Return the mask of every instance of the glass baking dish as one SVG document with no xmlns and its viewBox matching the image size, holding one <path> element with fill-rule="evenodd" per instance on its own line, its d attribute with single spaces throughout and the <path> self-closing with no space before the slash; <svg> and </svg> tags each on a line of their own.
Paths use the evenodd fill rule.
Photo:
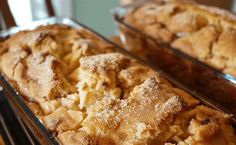
<svg viewBox="0 0 236 145">
<path fill-rule="evenodd" d="M 16 27 L 0 32 L 0 40 L 4 40 L 5 39 L 11 35 L 21 30 L 32 29 L 33 29 L 40 25 L 57 24 L 63 24 L 78 29 L 86 29 L 94 34 L 106 42 L 116 47 L 117 52 L 127 55 L 135 59 L 136 59 L 142 63 L 151 67 L 161 75 L 168 80 L 174 85 L 184 90 L 200 100 L 202 103 L 208 106 L 216 109 L 219 111 L 224 111 L 224 108 L 219 107 L 217 104 L 208 100 L 201 94 L 197 92 L 191 90 L 187 87 L 178 82 L 176 79 L 170 76 L 156 67 L 151 65 L 140 59 L 135 55 L 134 55 L 128 51 L 117 45 L 89 28 L 83 25 L 78 22 L 68 18 L 48 18 L 48 19 L 32 22 L 30 25 L 21 27 Z M 54 145 L 60 144 L 59 143 L 56 138 L 52 136 L 52 135 L 37 118 L 31 111 L 24 102 L 23 98 L 19 95 L 17 91 L 15 91 L 7 80 L 4 76 L 5 75 L 1 75 L 0 78 L 0 84 L 2 87 L 3 92 L 7 95 L 7 98 L 14 110 L 21 118 L 33 134 L 41 144 Z M 232 123 L 235 123 L 235 120 L 232 116 Z"/>
<path fill-rule="evenodd" d="M 37 145 L 39 144 L 34 137 L 29 131 L 20 118 L 15 113 L 10 106 L 10 105 L 6 99 L 6 97 L 3 92 L 0 92 L 0 134 L 0 145 L 23 145 L 21 144 L 28 145 Z"/>
<path fill-rule="evenodd" d="M 226 110 L 226 112 L 233 114 L 235 119 L 236 113 L 236 78 L 229 75 L 225 74 L 191 57 L 176 49 L 171 47 L 167 44 L 160 43 L 159 41 L 152 37 L 139 30 L 130 24 L 125 22 L 124 18 L 128 12 L 134 10 L 139 7 L 143 4 L 148 1 L 141 0 L 130 5 L 123 7 L 118 7 L 113 9 L 112 11 L 115 22 L 116 21 L 118 29 L 121 42 L 125 49 L 135 54 L 140 58 L 157 67 L 172 77 L 177 81 L 180 82 L 186 86 L 193 92 L 200 92 L 206 100 L 216 103 L 218 107 L 223 106 Z"/>
</svg>

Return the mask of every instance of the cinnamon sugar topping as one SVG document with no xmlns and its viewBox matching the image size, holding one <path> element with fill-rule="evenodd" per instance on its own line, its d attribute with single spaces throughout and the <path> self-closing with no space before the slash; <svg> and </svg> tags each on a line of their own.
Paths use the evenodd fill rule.
<svg viewBox="0 0 236 145">
<path fill-rule="evenodd" d="M 61 25 L 50 25 L 48 26 L 43 26 L 31 31 L 20 32 L 10 38 L 0 46 L 5 48 L 0 57 L 0 67 L 3 72 L 13 84 L 20 94 L 26 96 L 28 105 L 42 122 L 47 129 L 51 131 L 61 144 L 70 145 L 152 145 L 156 144 L 161 145 L 170 142 L 174 144 L 208 144 L 216 135 L 221 145 L 235 144 L 235 137 L 227 115 L 206 107 L 198 107 L 198 101 L 182 90 L 173 86 L 166 80 L 160 76 L 150 68 L 139 63 L 129 57 L 115 51 L 113 47 L 107 44 L 86 30 L 77 30 Z M 153 22 L 150 18 L 149 22 Z M 41 38 L 39 40 L 34 37 Z M 30 43 L 25 42 L 26 39 Z"/>
</svg>

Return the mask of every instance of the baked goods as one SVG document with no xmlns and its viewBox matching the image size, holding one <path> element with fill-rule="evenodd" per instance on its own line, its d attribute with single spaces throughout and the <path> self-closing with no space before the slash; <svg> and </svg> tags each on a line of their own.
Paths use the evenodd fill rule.
<svg viewBox="0 0 236 145">
<path fill-rule="evenodd" d="M 176 87 L 148 67 L 141 64 L 135 60 L 116 51 L 114 47 L 100 39 L 95 35 L 84 29 L 76 30 L 63 25 L 50 25 L 43 26 L 31 31 L 23 31 L 16 34 L 3 42 L 0 60 L 0 67 L 2 72 L 8 79 L 18 92 L 25 98 L 26 102 L 29 107 L 41 121 L 57 138 L 61 144 L 72 145 L 78 144 L 89 145 L 149 145 L 192 144 L 196 145 L 201 144 L 207 145 L 214 144 L 227 145 L 236 144 L 236 137 L 233 129 L 230 124 L 230 116 L 200 104 L 198 100 L 194 99 L 191 95 Z"/>
<path fill-rule="evenodd" d="M 236 44 L 236 26 L 235 28 L 236 21 L 236 17 L 228 12 L 217 8 L 207 6 L 199 5 L 195 3 L 187 1 L 176 0 L 174 1 L 163 2 L 157 1 L 149 2 L 128 13 L 125 17 L 125 22 L 131 25 L 145 33 L 161 42 L 171 44 L 175 48 L 213 67 L 218 70 L 236 77 L 236 65 L 235 67 L 236 50 L 234 47 Z"/>
<path fill-rule="evenodd" d="M 136 1 L 134 0 L 120 0 L 120 4 L 123 5 L 123 6 L 132 4 L 132 3 Z"/>
</svg>

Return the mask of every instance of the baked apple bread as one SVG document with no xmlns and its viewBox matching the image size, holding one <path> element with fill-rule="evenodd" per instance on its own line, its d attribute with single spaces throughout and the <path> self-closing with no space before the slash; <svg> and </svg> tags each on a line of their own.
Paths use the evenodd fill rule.
<svg viewBox="0 0 236 145">
<path fill-rule="evenodd" d="M 60 144 L 71 145 L 184 145 L 232 145 L 236 144 L 236 138 L 234 130 L 230 123 L 230 116 L 203 105 L 186 92 L 173 85 L 156 72 L 133 59 L 116 51 L 116 48 L 85 29 L 81 29 L 77 30 L 63 25 L 49 25 L 47 26 L 42 26 L 31 31 L 21 31 L 4 41 L 1 47 L 0 67 L 2 72 L 24 99 L 27 105 L 38 118 L 45 126 L 58 140 Z"/>
<path fill-rule="evenodd" d="M 235 47 L 236 43 L 236 16 L 224 10 L 218 8 L 207 6 L 200 5 L 195 3 L 184 0 L 175 0 L 171 1 L 150 1 L 139 7 L 129 12 L 125 17 L 125 22 L 126 22 L 162 43 L 166 43 L 183 52 L 203 62 L 224 73 L 229 74 L 236 77 L 236 51 Z"/>
</svg>

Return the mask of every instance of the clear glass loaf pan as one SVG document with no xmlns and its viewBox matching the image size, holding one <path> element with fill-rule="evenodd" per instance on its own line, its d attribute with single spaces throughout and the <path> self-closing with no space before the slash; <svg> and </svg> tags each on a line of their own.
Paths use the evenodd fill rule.
<svg viewBox="0 0 236 145">
<path fill-rule="evenodd" d="M 130 5 L 123 7 L 118 7 L 113 9 L 112 11 L 115 22 L 116 21 L 118 29 L 121 42 L 124 48 L 132 53 L 137 55 L 141 59 L 158 68 L 168 75 L 173 78 L 177 81 L 188 87 L 191 92 L 197 92 L 203 95 L 204 99 L 215 103 L 219 107 L 224 107 L 225 111 L 234 115 L 235 118 L 236 114 L 236 78 L 221 72 L 201 62 L 166 44 L 162 44 L 154 38 L 139 30 L 132 25 L 124 21 L 124 17 L 126 16 L 128 12 L 133 10 L 141 6 L 148 1 L 141 0 Z"/>
<path fill-rule="evenodd" d="M 17 32 L 21 30 L 31 30 L 41 25 L 56 24 L 63 24 L 78 29 L 86 29 L 91 32 L 93 33 L 106 42 L 110 44 L 115 46 L 117 51 L 125 55 L 127 55 L 139 61 L 144 64 L 149 66 L 159 73 L 162 76 L 168 80 L 174 85 L 184 90 L 190 94 L 194 97 L 199 99 L 202 103 L 203 104 L 216 109 L 220 111 L 224 111 L 226 109 L 223 107 L 219 107 L 217 103 L 212 102 L 207 99 L 202 94 L 192 90 L 188 87 L 182 84 L 177 80 L 164 72 L 160 69 L 152 65 L 150 65 L 128 51 L 117 45 L 112 42 L 89 28 L 83 25 L 78 22 L 68 18 L 48 18 L 48 19 L 37 21 L 30 24 L 26 26 L 18 27 L 11 28 L 11 29 L 0 32 L 0 41 L 3 40 Z M 15 112 L 18 114 L 23 121 L 33 134 L 41 144 L 50 145 L 58 145 L 59 143 L 56 138 L 52 135 L 30 110 L 25 103 L 23 97 L 21 97 L 17 91 L 11 86 L 11 81 L 10 83 L 2 73 L 0 76 L 0 84 L 2 87 L 2 91 L 6 94 L 7 98 Z M 235 123 L 235 120 L 232 116 L 232 123 Z M 226 110 L 225 113 L 229 113 Z"/>
</svg>

